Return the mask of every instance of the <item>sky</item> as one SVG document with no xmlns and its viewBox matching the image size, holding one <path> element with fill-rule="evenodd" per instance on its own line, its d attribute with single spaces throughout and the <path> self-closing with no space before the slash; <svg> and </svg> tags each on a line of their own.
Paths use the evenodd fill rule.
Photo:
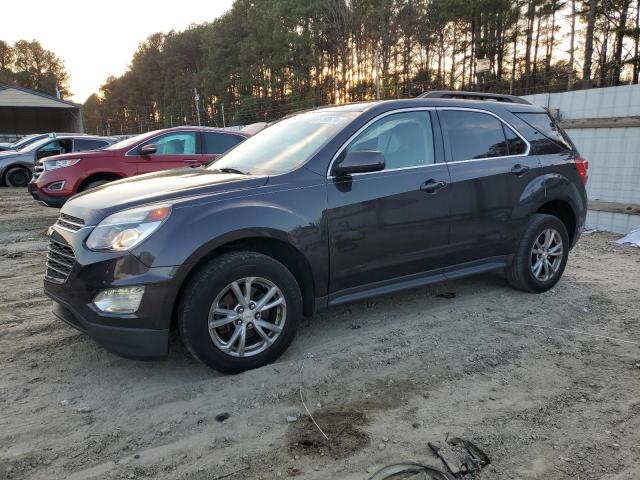
<svg viewBox="0 0 640 480">
<path fill-rule="evenodd" d="M 71 100 L 82 104 L 91 93 L 96 93 L 109 75 L 121 75 L 125 72 L 139 43 L 155 32 L 167 32 L 171 30 L 183 30 L 191 24 L 210 22 L 224 13 L 231 7 L 233 0 L 112 0 L 106 2 L 95 2 L 91 0 L 24 0 L 2 2 L 2 26 L 0 30 L 0 39 L 12 43 L 18 40 L 37 40 L 47 49 L 52 51 L 62 59 L 70 76 Z"/>
</svg>

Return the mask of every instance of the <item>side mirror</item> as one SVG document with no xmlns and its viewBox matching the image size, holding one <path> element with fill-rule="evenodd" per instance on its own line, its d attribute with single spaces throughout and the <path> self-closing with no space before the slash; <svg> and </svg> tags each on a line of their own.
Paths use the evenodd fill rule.
<svg viewBox="0 0 640 480">
<path fill-rule="evenodd" d="M 157 146 L 154 144 L 147 144 L 140 148 L 139 153 L 140 151 L 140 155 L 151 155 L 156 153 L 157 151 Z"/>
<path fill-rule="evenodd" d="M 52 149 L 48 150 L 44 150 L 38 151 L 36 155 L 37 159 L 41 159 L 44 158 L 58 155 L 62 154 L 62 149 Z"/>
<path fill-rule="evenodd" d="M 348 153 L 340 164 L 335 167 L 335 174 L 338 176 L 344 176 L 356 173 L 364 173 L 380 171 L 385 168 L 385 158 L 383 153 L 379 151 L 367 150 L 361 151 L 352 151 Z"/>
</svg>

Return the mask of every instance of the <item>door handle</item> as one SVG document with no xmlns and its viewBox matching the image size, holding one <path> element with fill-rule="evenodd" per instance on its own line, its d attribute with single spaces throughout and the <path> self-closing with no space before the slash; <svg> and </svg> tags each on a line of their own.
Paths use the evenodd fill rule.
<svg viewBox="0 0 640 480">
<path fill-rule="evenodd" d="M 430 179 L 421 185 L 420 190 L 426 193 L 431 194 L 436 194 L 440 189 L 444 188 L 447 184 L 443 181 L 437 181 L 433 179 Z"/>
<path fill-rule="evenodd" d="M 512 167 L 511 172 L 517 176 L 521 176 L 529 172 L 530 171 L 530 167 L 524 165 L 518 164 L 517 164 Z"/>
<path fill-rule="evenodd" d="M 184 162 L 189 163 L 196 163 L 199 161 L 195 159 L 184 159 Z"/>
</svg>

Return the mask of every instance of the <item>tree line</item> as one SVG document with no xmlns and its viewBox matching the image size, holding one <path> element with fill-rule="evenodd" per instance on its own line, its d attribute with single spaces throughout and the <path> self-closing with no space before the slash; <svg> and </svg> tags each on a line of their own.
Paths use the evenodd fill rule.
<svg viewBox="0 0 640 480">
<path fill-rule="evenodd" d="M 108 78 L 99 91 L 85 102 L 85 123 L 88 131 L 114 134 L 133 133 L 185 123 L 220 126 L 273 120 L 296 110 L 327 104 L 386 98 L 410 97 L 431 89 L 467 89 L 521 94 L 636 83 L 639 75 L 640 0 L 307 0 L 236 0 L 229 12 L 212 22 L 193 26 L 182 32 L 155 33 L 139 46 L 125 75 Z"/>
<path fill-rule="evenodd" d="M 42 47 L 40 43 L 36 41 L 19 40 L 12 44 L 0 39 L 0 83 L 20 86 L 42 92 L 53 96 L 57 96 L 56 86 L 61 98 L 70 97 L 69 82 L 69 76 L 61 59 L 54 53 Z"/>
</svg>

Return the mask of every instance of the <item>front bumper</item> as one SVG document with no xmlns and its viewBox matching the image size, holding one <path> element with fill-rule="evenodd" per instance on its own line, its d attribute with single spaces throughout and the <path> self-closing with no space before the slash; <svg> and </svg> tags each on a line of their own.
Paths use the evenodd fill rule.
<svg viewBox="0 0 640 480">
<path fill-rule="evenodd" d="M 149 267 L 135 256 L 128 252 L 107 253 L 90 251 L 83 245 L 92 227 L 73 232 L 53 226 L 50 237 L 56 242 L 65 244 L 73 249 L 76 258 L 66 278 L 63 282 L 44 280 L 44 291 L 54 302 L 52 310 L 55 316 L 88 335 L 110 351 L 127 358 L 146 360 L 166 359 L 168 353 L 169 335 L 175 302 L 185 275 L 181 272 L 187 267 Z M 114 314 L 101 311 L 92 303 L 97 294 L 106 288 L 144 286 L 145 291 L 136 314 Z"/>
<path fill-rule="evenodd" d="M 66 202 L 70 196 L 56 196 L 45 194 L 42 189 L 39 188 L 36 182 L 32 181 L 28 185 L 28 190 L 32 197 L 37 201 L 49 207 L 61 208 Z"/>
<path fill-rule="evenodd" d="M 90 322 L 74 311 L 71 306 L 67 305 L 47 292 L 53 300 L 52 313 L 57 317 L 78 330 L 88 335 L 98 343 L 111 352 L 126 358 L 140 360 L 154 360 L 165 359 L 168 354 L 169 329 L 156 330 L 140 328 L 106 326 Z"/>
</svg>

